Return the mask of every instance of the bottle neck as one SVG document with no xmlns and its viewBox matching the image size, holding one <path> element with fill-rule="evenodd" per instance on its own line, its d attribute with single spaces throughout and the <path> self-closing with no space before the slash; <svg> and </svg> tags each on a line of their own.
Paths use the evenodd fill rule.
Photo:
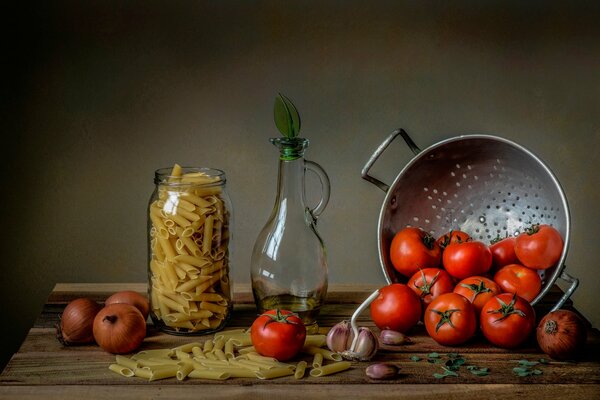
<svg viewBox="0 0 600 400">
<path fill-rule="evenodd" d="M 300 157 L 293 160 L 286 160 L 280 159 L 279 162 L 278 182 L 277 203 L 279 204 L 285 199 L 286 202 L 303 202 L 304 188 L 304 158 Z"/>
</svg>

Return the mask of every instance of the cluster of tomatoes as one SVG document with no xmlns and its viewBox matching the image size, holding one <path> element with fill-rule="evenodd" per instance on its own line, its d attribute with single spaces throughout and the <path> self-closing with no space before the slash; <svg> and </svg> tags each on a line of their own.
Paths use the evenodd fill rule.
<svg viewBox="0 0 600 400">
<path fill-rule="evenodd" d="M 506 348 L 516 347 L 525 341 L 535 326 L 535 313 L 530 303 L 540 292 L 542 285 L 538 271 L 557 265 L 563 250 L 563 240 L 559 232 L 550 225 L 535 225 L 515 237 L 509 237 L 495 241 L 489 246 L 480 241 L 474 240 L 466 233 L 458 230 L 450 232 L 436 239 L 421 229 L 414 227 L 406 227 L 395 234 L 390 247 L 390 260 L 398 273 L 409 280 L 406 284 L 396 283 L 380 289 L 380 295 L 371 303 L 371 318 L 380 329 L 391 329 L 405 333 L 419 321 L 423 321 L 429 335 L 440 344 L 452 346 L 464 343 L 474 335 L 479 324 L 482 333 L 493 345 Z"/>
</svg>

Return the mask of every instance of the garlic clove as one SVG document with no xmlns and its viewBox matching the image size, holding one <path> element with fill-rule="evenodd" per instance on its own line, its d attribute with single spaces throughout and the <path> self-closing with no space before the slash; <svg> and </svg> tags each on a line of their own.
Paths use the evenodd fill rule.
<svg viewBox="0 0 600 400">
<path fill-rule="evenodd" d="M 398 375 L 399 369 L 398 367 L 392 364 L 388 363 L 376 363 L 368 366 L 365 372 L 368 377 L 374 379 L 390 379 Z"/>
<path fill-rule="evenodd" d="M 376 337 L 370 329 L 362 326 L 359 330 L 358 337 L 353 342 L 351 348 L 343 352 L 342 351 L 342 356 L 347 359 L 353 360 L 366 361 L 371 359 L 378 351 L 378 341 Z"/>
<path fill-rule="evenodd" d="M 326 342 L 328 348 L 332 351 L 338 353 L 342 353 L 350 347 L 352 340 L 352 332 L 349 321 L 344 320 L 331 328 L 327 335 Z"/>
<path fill-rule="evenodd" d="M 380 334 L 380 338 L 382 343 L 386 345 L 401 345 L 412 342 L 410 338 L 402 333 L 397 331 L 391 330 L 382 330 Z"/>
</svg>

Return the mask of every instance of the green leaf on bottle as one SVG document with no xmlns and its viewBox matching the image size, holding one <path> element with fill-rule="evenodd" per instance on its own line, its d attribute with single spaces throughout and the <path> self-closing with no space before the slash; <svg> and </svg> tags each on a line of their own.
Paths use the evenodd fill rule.
<svg viewBox="0 0 600 400">
<path fill-rule="evenodd" d="M 277 129 L 280 131 L 282 135 L 288 138 L 293 138 L 298 136 L 301 126 L 301 122 L 299 114 L 296 108 L 289 98 L 280 93 L 279 93 L 275 99 L 274 110 L 274 118 Z"/>
</svg>

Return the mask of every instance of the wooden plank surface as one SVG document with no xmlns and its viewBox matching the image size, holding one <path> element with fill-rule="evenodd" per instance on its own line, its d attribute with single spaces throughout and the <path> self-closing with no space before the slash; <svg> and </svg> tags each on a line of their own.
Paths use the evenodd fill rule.
<svg viewBox="0 0 600 400">
<path fill-rule="evenodd" d="M 231 379 L 218 384 L 205 380 L 189 380 L 180 382 L 173 378 L 149 383 L 137 378 L 124 378 L 108 370 L 108 366 L 115 358 L 94 345 L 65 347 L 56 340 L 54 327 L 65 304 L 71 299 L 82 296 L 93 297 L 100 301 L 118 290 L 129 289 L 145 292 L 144 284 L 79 284 L 73 285 L 63 284 L 57 286 L 49 298 L 48 303 L 21 347 L 0 376 L 0 398 L 57 398 L 72 397 L 103 398 L 146 398 L 159 396 L 166 398 L 186 398 L 202 394 L 202 398 L 250 398 L 270 397 L 284 394 L 288 398 L 326 398 L 336 394 L 381 398 L 394 397 L 413 398 L 439 394 L 448 399 L 461 398 L 490 398 L 495 395 L 508 399 L 525 396 L 532 398 L 600 398 L 600 336 L 597 330 L 591 328 L 585 358 L 576 363 L 554 362 L 536 367 L 543 371 L 542 376 L 518 377 L 512 371 L 520 359 L 535 360 L 550 359 L 541 353 L 533 339 L 517 350 L 510 351 L 493 347 L 480 337 L 476 337 L 467 344 L 459 347 L 442 347 L 427 336 L 423 326 L 417 326 L 411 333 L 412 345 L 382 348 L 372 362 L 383 361 L 393 363 L 401 368 L 401 373 L 396 379 L 388 381 L 375 381 L 366 377 L 364 370 L 369 363 L 354 363 L 351 369 L 340 374 L 319 378 L 309 377 L 299 380 L 288 377 L 267 381 L 249 378 Z M 323 334 L 333 324 L 350 317 L 356 306 L 376 288 L 371 285 L 342 285 L 330 290 L 329 301 L 322 310 L 319 321 Z M 478 378 L 463 367 L 459 370 L 459 377 L 433 378 L 434 372 L 442 372 L 441 365 L 427 362 L 427 354 L 436 351 L 445 359 L 448 353 L 457 352 L 465 358 L 468 364 L 490 368 L 490 375 Z M 256 316 L 256 309 L 249 299 L 249 287 L 239 286 L 235 288 L 237 301 L 228 329 L 249 327 Z M 166 348 L 193 341 L 202 341 L 211 336 L 189 337 L 173 336 L 158 332 L 151 325 L 141 349 Z M 358 324 L 376 329 L 365 311 Z M 536 309 L 549 308 L 555 299 L 550 294 L 547 301 Z M 421 361 L 411 361 L 412 356 L 419 356 Z M 299 359 L 311 360 L 311 356 L 299 356 Z"/>
</svg>

